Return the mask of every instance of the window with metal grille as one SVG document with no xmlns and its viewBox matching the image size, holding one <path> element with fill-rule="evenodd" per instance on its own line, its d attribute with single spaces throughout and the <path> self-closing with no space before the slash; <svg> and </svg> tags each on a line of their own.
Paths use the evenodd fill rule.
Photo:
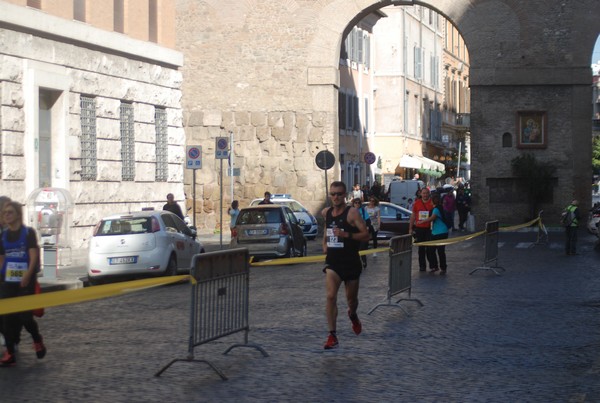
<svg viewBox="0 0 600 403">
<path fill-rule="evenodd" d="M 97 143 L 96 120 L 96 102 L 95 98 L 81 95 L 80 100 L 81 148 L 81 180 L 86 181 L 93 181 L 97 179 Z"/>
<path fill-rule="evenodd" d="M 158 182 L 166 182 L 168 178 L 168 139 L 167 114 L 165 109 L 159 108 L 155 108 L 155 123 L 156 145 L 156 163 L 155 180 Z"/>
<path fill-rule="evenodd" d="M 122 174 L 122 181 L 135 181 L 135 148 L 134 125 L 134 110 L 132 104 L 122 102 L 120 106 L 120 122 L 121 144 Z"/>
</svg>

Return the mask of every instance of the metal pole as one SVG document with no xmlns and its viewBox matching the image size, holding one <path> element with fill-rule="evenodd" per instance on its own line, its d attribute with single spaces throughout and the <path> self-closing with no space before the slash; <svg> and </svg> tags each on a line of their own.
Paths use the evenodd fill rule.
<svg viewBox="0 0 600 403">
<path fill-rule="evenodd" d="M 220 249 L 223 249 L 223 160 L 221 157 L 220 162 Z"/>
<path fill-rule="evenodd" d="M 331 206 L 330 205 L 328 194 L 328 182 L 327 173 L 327 169 L 324 170 L 325 174 L 325 197 L 327 205 L 327 206 Z"/>
<path fill-rule="evenodd" d="M 230 175 L 230 184 L 231 200 L 229 201 L 233 202 L 234 198 L 234 178 L 233 174 L 234 166 L 234 158 L 233 149 L 234 145 L 233 140 L 233 132 L 231 131 L 229 132 L 230 136 L 230 152 L 229 157 L 230 165 L 229 163 Z"/>
<path fill-rule="evenodd" d="M 193 192 L 193 226 L 196 227 L 196 169 L 193 169 L 193 186 L 192 184 Z"/>
</svg>

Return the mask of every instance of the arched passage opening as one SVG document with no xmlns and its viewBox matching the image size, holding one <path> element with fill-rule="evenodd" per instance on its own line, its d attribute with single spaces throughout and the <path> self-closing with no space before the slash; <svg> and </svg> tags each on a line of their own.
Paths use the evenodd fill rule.
<svg viewBox="0 0 600 403">
<path fill-rule="evenodd" d="M 532 16 L 540 14 L 538 6 L 532 3 L 517 5 L 500 1 L 487 2 L 472 2 L 436 3 L 436 11 L 452 20 L 463 34 L 471 55 L 471 168 L 479 228 L 488 220 L 497 218 L 506 223 L 517 223 L 532 217 L 530 206 L 516 191 L 519 180 L 511 168 L 511 160 L 526 153 L 532 154 L 542 162 L 554 162 L 557 167 L 552 193 L 537 207 L 545 209 L 550 222 L 555 222 L 559 212 L 568 199 L 577 197 L 585 208 L 590 205 L 589 179 L 589 163 L 591 159 L 589 105 L 591 75 L 588 60 L 598 31 L 591 14 L 597 17 L 598 11 L 582 5 L 568 10 L 558 4 L 543 9 L 544 18 L 552 21 L 552 29 L 543 29 Z M 344 27 L 331 52 L 323 59 L 323 38 L 319 38 L 319 48 L 309 58 L 309 78 L 312 65 L 324 70 L 322 62 L 339 53 L 344 35 L 366 14 L 387 5 L 403 2 L 359 2 L 358 11 L 348 7 L 335 15 L 327 14 L 324 32 L 330 36 L 332 27 L 338 22 Z M 538 114 L 540 123 L 544 122 L 545 138 L 532 144 L 523 137 L 523 124 L 531 113 Z M 504 133 L 515 133 L 514 147 L 508 147 Z M 417 4 L 433 8 L 428 1 Z M 584 22 L 590 23 L 594 28 L 588 29 Z M 337 76 L 333 86 L 340 86 Z M 319 62 L 312 64 L 313 57 L 318 58 Z M 334 126 L 334 133 L 340 129 Z"/>
</svg>

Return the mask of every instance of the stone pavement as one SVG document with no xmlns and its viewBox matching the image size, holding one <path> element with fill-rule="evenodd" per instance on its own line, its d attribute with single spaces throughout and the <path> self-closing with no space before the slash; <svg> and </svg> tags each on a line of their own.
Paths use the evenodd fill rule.
<svg viewBox="0 0 600 403">
<path fill-rule="evenodd" d="M 186 358 L 189 320 L 189 284 L 178 284 L 85 303 L 51 308 L 39 322 L 49 350 L 45 360 L 37 360 L 30 346 L 22 345 L 17 367 L 0 370 L 0 390 L 2 401 L 183 402 L 259 401 L 358 402 L 600 402 L 600 253 L 593 249 L 595 238 L 581 231 L 578 256 L 564 256 L 562 233 L 550 233 L 549 244 L 532 246 L 536 233 L 500 233 L 499 264 L 507 270 L 500 277 L 488 271 L 468 272 L 481 265 L 483 257 L 483 237 L 447 247 L 449 267 L 447 276 L 416 272 L 416 250 L 413 254 L 412 296 L 424 303 L 402 302 L 410 317 L 398 308 L 384 307 L 367 316 L 366 312 L 386 298 L 388 257 L 384 254 L 369 258 L 369 268 L 361 278 L 359 314 L 363 323 L 363 334 L 353 335 L 340 291 L 338 329 L 340 348 L 328 352 L 321 349 L 327 333 L 324 312 L 324 280 L 320 264 L 252 268 L 250 278 L 250 342 L 261 345 L 270 355 L 264 358 L 254 349 L 234 349 L 227 356 L 220 354 L 232 344 L 244 341 L 241 332 L 195 348 L 195 358 L 211 361 L 230 378 L 224 382 L 204 363 L 177 362 L 158 379 L 153 374 L 174 358 Z"/>
</svg>

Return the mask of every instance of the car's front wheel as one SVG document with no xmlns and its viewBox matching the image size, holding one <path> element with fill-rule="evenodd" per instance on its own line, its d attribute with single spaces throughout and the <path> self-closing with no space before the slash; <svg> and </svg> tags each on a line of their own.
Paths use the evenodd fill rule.
<svg viewBox="0 0 600 403">
<path fill-rule="evenodd" d="M 165 275 L 168 276 L 173 276 L 177 275 L 177 263 L 175 255 L 171 255 L 169 262 L 165 271 Z"/>
</svg>

